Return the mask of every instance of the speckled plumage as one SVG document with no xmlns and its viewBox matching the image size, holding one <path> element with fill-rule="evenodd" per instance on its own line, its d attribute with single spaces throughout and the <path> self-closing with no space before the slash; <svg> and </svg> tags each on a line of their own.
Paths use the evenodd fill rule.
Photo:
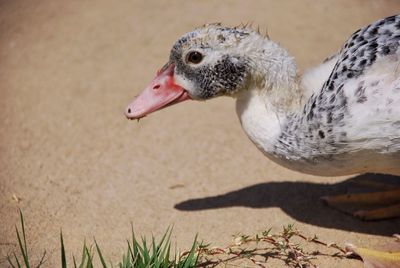
<svg viewBox="0 0 400 268">
<path fill-rule="evenodd" d="M 392 16 L 374 23 L 355 32 L 344 45 L 339 53 L 333 58 L 336 62 L 329 77 L 320 90 L 313 93 L 303 108 L 303 112 L 292 115 L 281 134 L 276 145 L 276 153 L 283 153 L 303 159 L 307 162 L 337 161 L 336 165 L 340 168 L 353 165 L 351 169 L 359 171 L 369 171 L 372 162 L 379 160 L 384 161 L 389 154 L 396 154 L 393 161 L 400 165 L 400 71 L 399 67 L 400 23 L 400 16 Z M 359 159 L 351 164 L 343 162 L 350 160 L 352 153 Z"/>
<path fill-rule="evenodd" d="M 400 175 L 400 16 L 393 16 L 378 21 L 355 32 L 345 43 L 339 52 L 325 61 L 319 66 L 308 71 L 300 79 L 296 74 L 296 68 L 293 58 L 282 48 L 270 40 L 247 28 L 229 28 L 218 25 L 207 25 L 185 35 L 177 41 L 172 50 L 170 61 L 176 64 L 175 73 L 176 81 L 189 92 L 194 99 L 207 99 L 221 95 L 229 95 L 237 98 L 237 112 L 246 133 L 256 146 L 270 158 L 282 165 L 303 172 L 322 175 L 338 175 L 367 172 L 382 172 Z M 198 50 L 206 56 L 200 65 L 191 65 L 185 62 L 185 52 Z"/>
</svg>

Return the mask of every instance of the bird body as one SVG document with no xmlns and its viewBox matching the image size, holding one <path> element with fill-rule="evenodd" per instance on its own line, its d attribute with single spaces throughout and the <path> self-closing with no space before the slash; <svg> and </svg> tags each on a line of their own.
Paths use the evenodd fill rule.
<svg viewBox="0 0 400 268">
<path fill-rule="evenodd" d="M 343 75 L 343 63 L 340 59 L 347 56 L 349 48 L 344 48 L 338 53 L 320 65 L 307 71 L 300 79 L 289 77 L 286 89 L 282 90 L 282 85 L 276 88 L 257 87 L 241 92 L 237 97 L 237 112 L 245 132 L 258 148 L 272 160 L 283 166 L 297 171 L 316 175 L 331 176 L 371 172 L 400 175 L 400 53 L 399 46 L 400 38 L 394 38 L 379 46 L 393 46 L 392 55 L 381 56 L 370 66 L 360 71 L 359 76 L 351 76 L 352 67 L 346 67 L 351 77 L 342 80 L 341 84 L 330 90 L 328 85 L 338 83 L 334 77 Z M 289 109 L 283 105 L 286 98 L 295 98 Z M 271 101 L 271 94 L 275 94 L 275 103 Z M 357 54 L 360 48 L 352 53 Z M 400 35 L 399 29 L 396 35 Z"/>
</svg>

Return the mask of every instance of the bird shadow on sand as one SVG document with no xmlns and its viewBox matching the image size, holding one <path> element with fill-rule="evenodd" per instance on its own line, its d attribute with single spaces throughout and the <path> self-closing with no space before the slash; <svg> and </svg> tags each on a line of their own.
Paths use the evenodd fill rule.
<svg viewBox="0 0 400 268">
<path fill-rule="evenodd" d="M 291 182 L 293 181 L 272 182 L 257 184 L 234 191 L 219 195 L 208 197 L 187 200 L 175 205 L 175 208 L 182 211 L 193 211 L 234 207 L 266 208 L 271 207 L 279 207 L 286 213 L 298 221 L 326 228 L 332 228 L 355 232 L 379 235 L 391 235 L 400 231 L 400 219 L 394 219 L 368 222 L 357 219 L 352 216 L 339 211 L 325 205 L 320 199 L 321 196 L 376 190 L 370 187 L 365 186 L 365 182 L 394 184 L 396 186 L 400 186 L 400 177 L 377 174 L 363 174 L 339 183 L 333 184 L 322 184 L 306 182 Z"/>
</svg>

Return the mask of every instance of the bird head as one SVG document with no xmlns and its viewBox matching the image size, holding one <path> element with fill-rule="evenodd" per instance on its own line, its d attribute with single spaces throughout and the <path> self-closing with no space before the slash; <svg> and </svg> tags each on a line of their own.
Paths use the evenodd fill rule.
<svg viewBox="0 0 400 268">
<path fill-rule="evenodd" d="M 155 111 L 186 100 L 205 100 L 224 95 L 233 96 L 243 90 L 248 88 L 251 82 L 257 80 L 258 75 L 257 60 L 265 56 L 266 44 L 273 43 L 257 32 L 247 27 L 224 27 L 219 24 L 208 24 L 183 35 L 176 41 L 171 50 L 169 61 L 157 72 L 156 76 L 144 90 L 128 106 L 124 112 L 129 119 L 138 119 Z"/>
</svg>

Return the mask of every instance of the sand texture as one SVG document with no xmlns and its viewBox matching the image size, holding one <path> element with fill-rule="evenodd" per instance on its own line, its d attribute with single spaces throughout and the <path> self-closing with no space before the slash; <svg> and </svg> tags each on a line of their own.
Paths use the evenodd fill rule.
<svg viewBox="0 0 400 268">
<path fill-rule="evenodd" d="M 124 250 L 132 222 L 137 233 L 161 235 L 169 225 L 174 224 L 173 240 L 182 248 L 190 245 L 195 235 L 216 245 L 227 245 L 235 233 L 253 233 L 271 227 L 277 230 L 290 223 L 310 235 L 316 234 L 324 240 L 343 244 L 349 242 L 366 247 L 374 247 L 385 243 L 392 234 L 400 231 L 400 219 L 375 222 L 363 222 L 325 206 L 317 199 L 322 195 L 346 192 L 354 186 L 347 177 L 325 178 L 296 173 L 270 162 L 248 139 L 241 128 L 235 112 L 234 99 L 221 98 L 205 102 L 185 102 L 149 116 L 139 122 L 126 120 L 122 112 L 132 98 L 149 82 L 156 72 L 167 60 L 171 46 L 180 35 L 206 22 L 220 22 L 232 26 L 248 21 L 268 30 L 270 37 L 288 49 L 296 59 L 300 72 L 320 62 L 326 57 L 336 52 L 349 35 L 363 25 L 400 11 L 400 2 L 374 0 L 310 1 L 88 1 L 42 1 L 0 0 L 0 267 L 8 267 L 4 257 L 16 248 L 15 224 L 19 223 L 19 208 L 24 212 L 31 255 L 35 261 L 46 248 L 48 257 L 45 267 L 59 267 L 59 232 L 62 228 L 69 256 L 78 255 L 85 237 L 91 242 L 94 235 L 107 258 L 118 261 Z M 362 267 L 359 261 L 322 258 L 315 262 L 322 267 Z"/>
</svg>

